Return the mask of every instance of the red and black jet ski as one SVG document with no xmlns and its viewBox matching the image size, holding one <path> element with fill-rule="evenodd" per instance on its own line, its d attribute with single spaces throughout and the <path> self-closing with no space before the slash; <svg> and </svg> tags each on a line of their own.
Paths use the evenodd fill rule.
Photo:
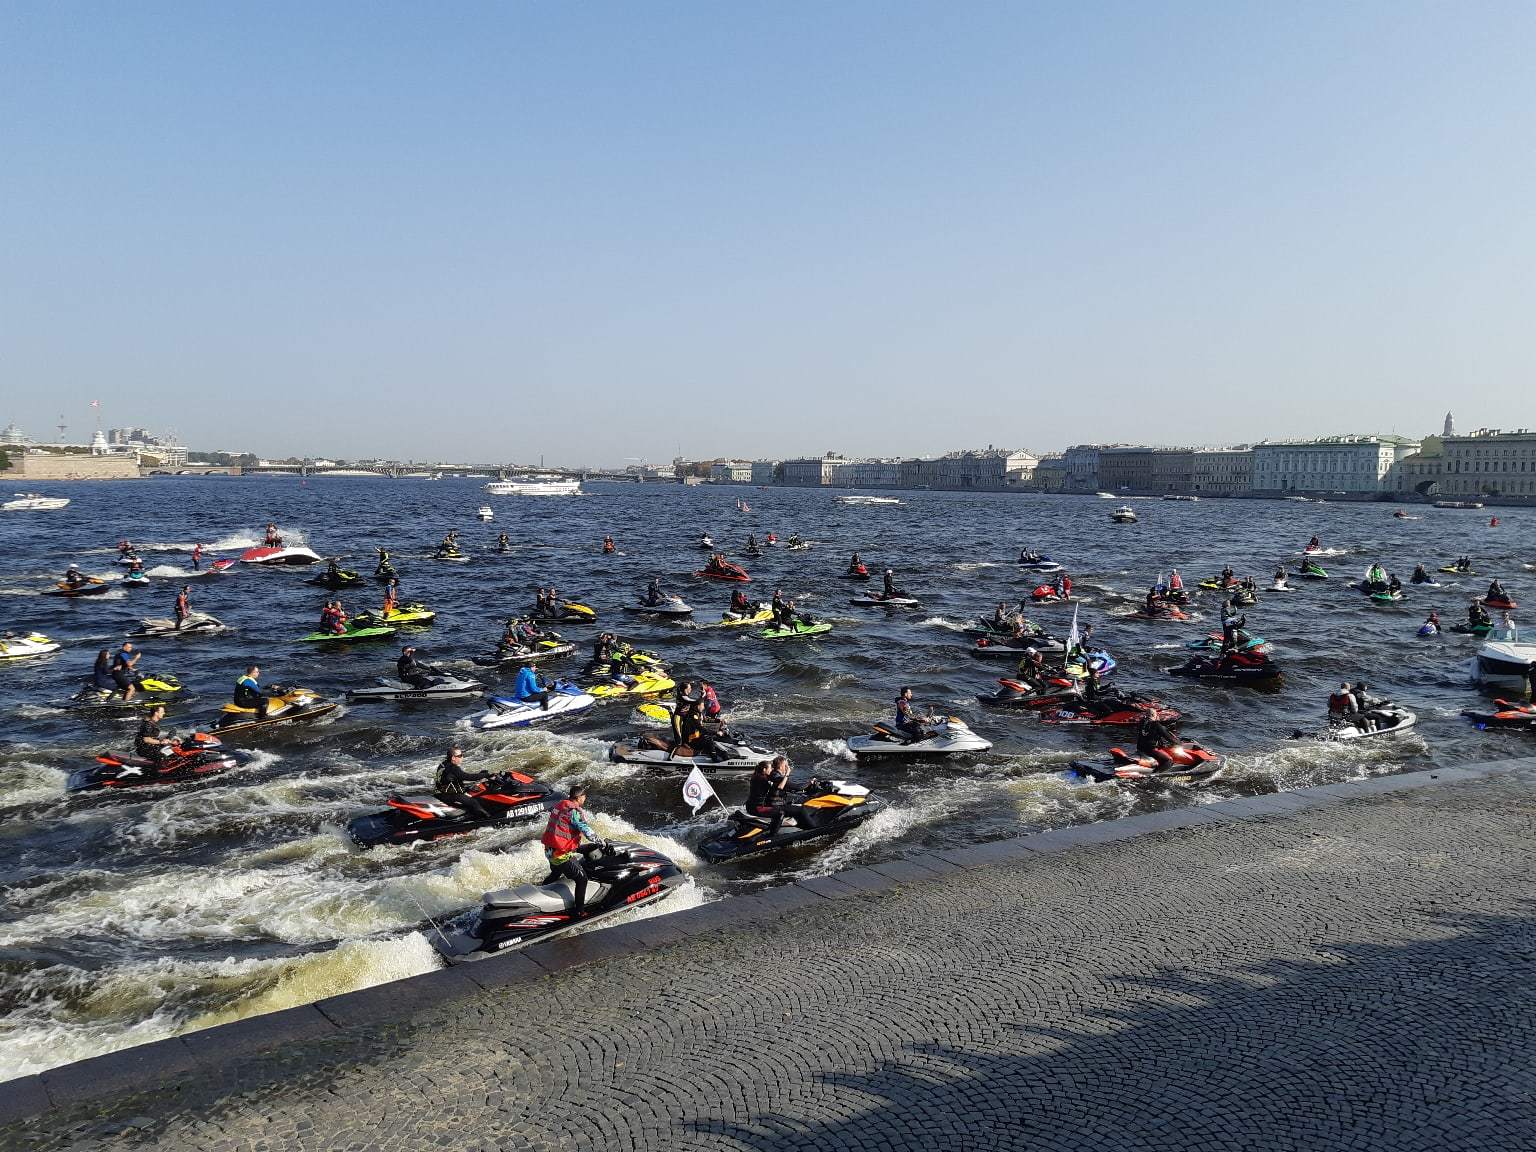
<svg viewBox="0 0 1536 1152">
<path fill-rule="evenodd" d="M 1066 706 L 1081 699 L 1073 680 L 1065 677 L 1052 677 L 1046 682 L 1045 690 L 1037 690 L 1018 680 L 1002 678 L 997 681 L 1000 687 L 996 692 L 978 694 L 978 701 L 984 705 L 1038 709 Z"/>
<path fill-rule="evenodd" d="M 984 636 L 977 639 L 971 650 L 972 654 L 981 658 L 1009 658 L 1016 659 L 1027 650 L 1032 648 L 1043 653 L 1058 653 L 1064 650 L 1063 642 L 1047 634 L 1041 633 L 1027 633 L 1022 636 Z"/>
<path fill-rule="evenodd" d="M 855 565 L 850 565 L 845 574 L 848 579 L 867 580 L 871 577 L 867 566 L 861 562 Z"/>
<path fill-rule="evenodd" d="M 703 569 L 695 571 L 695 575 L 704 578 L 741 583 L 750 582 L 750 577 L 746 570 L 740 566 L 727 561 L 721 561 L 720 563 L 707 566 Z"/>
<path fill-rule="evenodd" d="M 481 818 L 458 806 L 430 794 L 389 795 L 386 810 L 356 816 L 347 824 L 347 833 L 353 841 L 364 848 L 388 844 L 405 844 L 472 832 L 480 828 L 533 817 L 540 817 L 563 798 L 563 794 L 520 772 L 510 771 L 471 785 L 467 793 L 496 813 L 492 819 Z"/>
<path fill-rule="evenodd" d="M 1281 673 L 1280 667 L 1267 656 L 1257 652 L 1231 652 L 1219 657 L 1193 656 L 1185 664 L 1170 670 L 1170 675 L 1225 681 L 1233 683 L 1257 683 L 1277 679 Z"/>
<path fill-rule="evenodd" d="M 1071 601 L 1071 596 L 1062 596 L 1055 585 L 1046 584 L 1036 587 L 1031 594 L 1032 600 L 1039 603 L 1064 602 Z"/>
<path fill-rule="evenodd" d="M 1517 606 L 1517 602 L 1511 598 L 1507 597 L 1484 597 L 1483 603 L 1486 608 L 1494 610 L 1514 610 Z"/>
<path fill-rule="evenodd" d="M 1495 728 L 1530 729 L 1536 728 L 1536 705 L 1529 703 L 1510 701 L 1501 698 L 1495 700 L 1496 711 L 1463 710 L 1462 715 L 1472 720 L 1479 729 Z"/>
<path fill-rule="evenodd" d="M 1101 782 L 1120 780 L 1136 782 L 1170 779 L 1188 781 L 1208 779 L 1219 771 L 1224 764 L 1221 757 L 1193 742 L 1174 745 L 1162 750 L 1170 756 L 1172 764 L 1164 768 L 1153 756 L 1127 752 L 1116 746 L 1102 757 L 1074 760 L 1069 767 L 1077 774 Z"/>
<path fill-rule="evenodd" d="M 640 844 L 606 843 L 582 846 L 583 868 L 589 879 L 582 917 L 573 919 L 570 910 L 574 895 L 574 881 L 549 875 L 541 884 L 527 884 L 485 894 L 482 906 L 429 934 L 434 946 L 450 964 L 479 959 L 566 934 L 574 929 L 597 925 L 624 912 L 661 899 L 686 881 L 686 874 L 669 858 Z"/>
<path fill-rule="evenodd" d="M 1040 718 L 1043 723 L 1135 727 L 1148 718 L 1168 724 L 1178 723 L 1182 718 L 1181 712 L 1156 702 L 1133 696 L 1102 696 L 1092 700 L 1080 699 L 1043 712 Z"/>
<path fill-rule="evenodd" d="M 182 783 L 228 770 L 248 761 L 251 754 L 225 747 L 217 738 L 204 733 L 195 733 L 175 740 L 165 757 L 144 757 L 123 753 L 104 753 L 97 756 L 95 765 L 77 770 L 69 776 L 66 788 L 71 792 L 171 783 Z"/>
</svg>

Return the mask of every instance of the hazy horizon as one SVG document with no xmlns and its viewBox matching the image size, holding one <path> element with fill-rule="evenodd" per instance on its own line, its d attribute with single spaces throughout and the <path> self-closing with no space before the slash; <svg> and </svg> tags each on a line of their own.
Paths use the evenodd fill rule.
<svg viewBox="0 0 1536 1152">
<path fill-rule="evenodd" d="M 1302 6 L 1089 4 L 1057 7 L 851 3 L 740 8 L 703 5 L 242 7 L 11 4 L 0 15 L 0 325 L 5 337 L 0 416 L 45 439 L 60 416 L 88 437 L 97 398 L 103 425 L 174 429 L 191 447 L 264 453 L 607 465 L 684 456 L 923 455 L 991 444 L 1041 452 L 1091 440 L 1214 445 L 1302 435 L 1437 432 L 1448 408 L 1462 427 L 1528 425 L 1536 192 L 1536 10 L 1527 4 Z"/>
</svg>

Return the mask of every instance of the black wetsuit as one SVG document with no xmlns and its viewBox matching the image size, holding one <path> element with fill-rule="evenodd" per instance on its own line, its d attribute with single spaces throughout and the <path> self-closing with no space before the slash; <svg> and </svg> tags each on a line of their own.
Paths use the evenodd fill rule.
<svg viewBox="0 0 1536 1152">
<path fill-rule="evenodd" d="M 401 681 L 415 688 L 425 688 L 437 683 L 439 678 L 431 674 L 427 666 L 420 663 L 413 654 L 403 653 L 397 661 L 397 675 Z"/>
<path fill-rule="evenodd" d="M 784 792 L 788 777 L 780 778 L 764 770 L 754 772 L 750 779 L 746 808 L 751 815 L 769 819 L 770 823 L 767 835 L 771 838 L 779 831 L 785 815 Z"/>
<path fill-rule="evenodd" d="M 140 757 L 157 759 L 164 754 L 164 745 L 157 743 L 150 743 L 151 740 L 158 741 L 162 735 L 159 724 L 147 717 L 141 721 L 135 740 L 135 752 Z"/>
<path fill-rule="evenodd" d="M 440 799 L 463 809 L 470 815 L 486 820 L 495 819 L 496 814 L 476 798 L 468 794 L 466 787 L 469 783 L 490 778 L 490 773 L 471 773 L 465 771 L 450 758 L 445 758 L 436 769 L 434 780 L 434 791 Z"/>
</svg>

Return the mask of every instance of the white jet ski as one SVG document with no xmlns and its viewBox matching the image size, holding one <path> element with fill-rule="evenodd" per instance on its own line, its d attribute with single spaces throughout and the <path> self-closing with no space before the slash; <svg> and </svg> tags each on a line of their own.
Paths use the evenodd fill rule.
<svg viewBox="0 0 1536 1152">
<path fill-rule="evenodd" d="M 349 690 L 347 694 L 349 701 L 415 701 L 468 698 L 480 694 L 485 687 L 477 681 L 462 679 L 448 674 L 436 673 L 434 677 L 435 682 L 425 686 L 415 686 L 393 678 L 379 677 L 373 687 Z"/>
<path fill-rule="evenodd" d="M 875 724 L 869 733 L 848 738 L 847 743 L 850 751 L 860 757 L 920 757 L 985 752 L 994 745 L 973 732 L 963 721 L 955 717 L 945 717 L 935 725 L 925 728 L 925 739 L 910 742 L 892 726 L 882 723 Z"/>
<path fill-rule="evenodd" d="M 1292 738 L 1304 738 L 1309 735 L 1315 739 L 1327 741 L 1352 740 L 1386 736 L 1405 731 L 1416 724 L 1417 715 L 1397 704 L 1373 705 L 1369 710 L 1376 715 L 1376 725 L 1368 730 L 1347 718 L 1331 724 L 1321 731 L 1311 734 L 1299 732 Z"/>
<path fill-rule="evenodd" d="M 489 707 L 487 711 L 471 719 L 471 726 L 483 730 L 526 727 L 582 712 L 595 706 L 596 698 L 563 681 L 550 687 L 549 703 L 546 709 L 539 704 L 520 701 L 512 697 L 489 696 L 485 699 Z"/>
<path fill-rule="evenodd" d="M 899 594 L 888 597 L 877 594 L 865 594 L 849 598 L 849 605 L 869 607 L 915 607 L 920 603 L 917 599 Z"/>
<path fill-rule="evenodd" d="M 641 600 L 634 604 L 623 605 L 625 611 L 637 614 L 674 618 L 690 617 L 694 609 L 677 596 L 670 596 L 662 603 L 653 605 Z"/>
<path fill-rule="evenodd" d="M 178 628 L 174 619 L 162 618 L 148 618 L 141 620 L 138 628 L 128 633 L 129 638 L 169 637 L 214 634 L 227 630 L 227 626 L 212 616 L 201 612 L 191 612 Z"/>
<path fill-rule="evenodd" d="M 687 745 L 680 747 L 675 755 L 668 756 L 666 741 L 654 736 L 644 735 L 614 743 L 609 750 L 609 759 L 615 762 L 648 765 L 656 767 L 686 769 L 694 767 L 719 771 L 751 771 L 760 764 L 772 761 L 779 753 L 728 740 L 717 740 L 716 744 L 723 758 L 718 759 L 701 753 L 696 755 Z"/>
<path fill-rule="evenodd" d="M 16 660 L 49 654 L 61 650 L 61 645 L 42 634 L 34 632 L 24 635 L 17 635 L 9 632 L 0 635 L 0 661 Z"/>
<path fill-rule="evenodd" d="M 310 548 L 302 546 L 268 547 L 263 546 L 249 549 L 241 554 L 240 561 L 247 563 L 276 566 L 309 564 L 322 562 L 322 558 Z"/>
</svg>

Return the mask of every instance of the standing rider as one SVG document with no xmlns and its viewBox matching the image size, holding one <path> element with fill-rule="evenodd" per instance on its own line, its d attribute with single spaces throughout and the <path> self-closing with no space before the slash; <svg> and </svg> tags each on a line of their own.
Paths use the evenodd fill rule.
<svg viewBox="0 0 1536 1152">
<path fill-rule="evenodd" d="M 587 878 L 579 851 L 583 838 L 607 845 L 593 831 L 583 807 L 587 796 L 585 784 L 575 784 L 567 799 L 561 801 L 551 811 L 546 828 L 541 838 L 552 873 L 546 883 L 565 878 L 574 881 L 574 895 L 570 908 L 570 919 L 575 920 L 583 917 L 587 883 Z"/>
</svg>

